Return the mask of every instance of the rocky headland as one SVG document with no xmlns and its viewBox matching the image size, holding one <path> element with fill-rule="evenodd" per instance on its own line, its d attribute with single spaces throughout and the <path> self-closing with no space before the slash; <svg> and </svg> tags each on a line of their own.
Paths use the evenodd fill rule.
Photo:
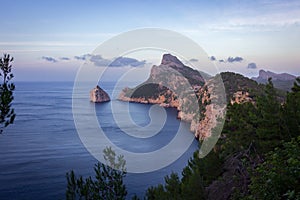
<svg viewBox="0 0 300 200">
<path fill-rule="evenodd" d="M 208 80 L 204 79 L 200 72 L 185 65 L 176 57 L 170 54 L 164 54 L 160 65 L 154 65 L 151 70 L 148 80 L 134 88 L 124 88 L 120 94 L 118 99 L 124 101 L 149 104 L 158 104 L 164 107 L 172 107 L 177 108 L 178 112 L 177 118 L 190 123 L 190 130 L 194 133 L 196 138 L 203 139 L 210 136 L 212 134 L 212 130 L 217 124 L 217 119 L 224 117 L 226 101 L 219 99 L 220 95 L 216 94 L 218 86 L 217 81 L 218 78 L 213 77 Z"/>
</svg>

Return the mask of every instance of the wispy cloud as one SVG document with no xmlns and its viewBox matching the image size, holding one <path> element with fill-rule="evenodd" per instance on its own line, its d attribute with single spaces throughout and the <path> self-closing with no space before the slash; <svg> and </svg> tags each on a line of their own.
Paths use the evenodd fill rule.
<svg viewBox="0 0 300 200">
<path fill-rule="evenodd" d="M 85 54 L 83 55 L 79 56 L 75 56 L 73 57 L 77 60 L 88 60 L 88 58 L 89 58 L 93 55 L 91 54 Z"/>
<path fill-rule="evenodd" d="M 212 61 L 216 61 L 216 57 L 214 56 L 212 56 L 208 58 Z"/>
<path fill-rule="evenodd" d="M 145 60 L 140 61 L 136 59 L 127 57 L 119 57 L 114 60 L 113 61 L 109 66 L 114 67 L 130 66 L 133 67 L 139 67 L 143 66 L 146 62 Z"/>
<path fill-rule="evenodd" d="M 19 42 L 0 42 L 0 45 L 3 46 L 22 46 L 31 47 L 33 46 L 38 47 L 42 46 L 55 47 L 64 47 L 69 46 L 67 47 L 86 46 L 92 46 L 95 44 L 80 43 L 74 42 L 70 42 L 52 41 L 46 41 L 42 42 L 28 41 L 30 42 L 25 41 L 21 41 Z"/>
<path fill-rule="evenodd" d="M 233 31 L 242 32 L 265 32 L 281 30 L 289 26 L 300 26 L 300 11 L 299 13 L 300 1 L 298 0 L 291 0 L 287 1 L 277 0 L 261 0 L 259 1 L 253 1 L 236 3 L 233 1 L 226 6 L 222 16 L 222 20 L 215 21 L 207 25 L 209 30 L 213 31 L 224 32 L 228 31 L 229 32 Z"/>
<path fill-rule="evenodd" d="M 230 57 L 232 56 L 228 57 L 227 59 L 219 59 L 218 62 L 221 63 L 227 63 L 227 62 L 229 63 L 240 62 L 244 61 L 244 58 L 238 56 L 234 57 Z M 214 56 L 212 56 L 208 58 L 212 61 L 216 61 L 218 59 Z"/>
<path fill-rule="evenodd" d="M 248 69 L 256 69 L 257 67 L 256 63 L 249 63 L 247 66 Z"/>
<path fill-rule="evenodd" d="M 75 56 L 73 57 L 77 60 L 88 61 L 92 62 L 95 66 L 100 66 L 119 67 L 123 67 L 125 66 L 136 67 L 145 66 L 143 65 L 147 62 L 144 60 L 140 61 L 136 59 L 127 57 L 119 57 L 112 59 L 103 58 L 101 55 L 84 54 L 84 55 L 79 56 Z"/>
<path fill-rule="evenodd" d="M 58 61 L 55 59 L 55 58 L 47 56 L 43 56 L 42 59 L 46 61 L 54 63 Z"/>
<path fill-rule="evenodd" d="M 100 55 L 91 55 L 89 59 L 95 66 L 105 66 L 109 65 L 112 61 L 108 60 L 109 59 L 105 59 Z"/>
<path fill-rule="evenodd" d="M 228 57 L 227 62 L 231 63 L 236 62 L 240 62 L 244 60 L 242 57 L 237 57 L 239 56 L 235 57 Z"/>
<path fill-rule="evenodd" d="M 118 57 L 115 59 L 106 59 L 104 58 L 100 55 L 93 55 L 92 57 L 91 55 L 90 61 L 94 63 L 94 65 L 99 66 L 119 67 L 129 66 L 132 67 L 138 67 L 143 66 L 146 62 L 145 60 L 141 61 L 138 60 L 133 58 L 125 57 Z"/>
<path fill-rule="evenodd" d="M 188 61 L 190 62 L 198 62 L 198 59 L 193 58 Z"/>
<path fill-rule="evenodd" d="M 59 59 L 63 61 L 69 61 L 71 59 L 67 57 L 60 57 Z"/>
</svg>

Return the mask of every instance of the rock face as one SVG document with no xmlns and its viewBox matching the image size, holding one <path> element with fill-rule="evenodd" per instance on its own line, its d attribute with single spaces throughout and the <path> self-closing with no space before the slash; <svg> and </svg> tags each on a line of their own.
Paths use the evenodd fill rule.
<svg viewBox="0 0 300 200">
<path fill-rule="evenodd" d="M 217 122 L 216 118 L 221 116 L 224 112 L 223 111 L 224 107 L 210 104 L 212 99 L 218 95 L 213 95 L 212 87 L 209 84 L 205 83 L 205 79 L 201 76 L 200 72 L 184 65 L 178 58 L 170 54 L 164 54 L 161 63 L 159 66 L 154 65 L 151 70 L 148 80 L 134 88 L 124 88 L 119 96 L 119 100 L 132 102 L 156 104 L 165 107 L 172 107 L 177 108 L 178 112 L 177 118 L 190 123 L 190 130 L 195 133 L 195 137 L 202 139 L 211 136 L 211 129 L 215 127 Z M 214 83 L 213 81 L 209 81 L 209 83 Z"/>
<path fill-rule="evenodd" d="M 96 103 L 106 102 L 110 101 L 110 98 L 108 94 L 102 89 L 97 85 L 95 88 L 90 91 L 90 101 Z"/>
<path fill-rule="evenodd" d="M 238 91 L 234 93 L 230 103 L 232 104 L 236 103 L 241 104 L 241 103 L 252 102 L 253 104 L 253 100 L 250 96 L 249 92 L 239 91 Z"/>
</svg>

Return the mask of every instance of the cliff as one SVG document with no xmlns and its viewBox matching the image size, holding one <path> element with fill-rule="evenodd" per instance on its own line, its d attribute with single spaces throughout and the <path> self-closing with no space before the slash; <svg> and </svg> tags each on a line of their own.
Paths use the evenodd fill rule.
<svg viewBox="0 0 300 200">
<path fill-rule="evenodd" d="M 96 103 L 106 102 L 110 101 L 110 98 L 108 94 L 102 89 L 97 85 L 95 88 L 90 91 L 90 101 Z"/>
<path fill-rule="evenodd" d="M 178 58 L 169 54 L 164 54 L 161 63 L 159 66 L 154 65 L 151 70 L 148 80 L 134 88 L 124 88 L 119 96 L 119 100 L 133 102 L 143 103 L 158 104 L 164 107 L 175 107 L 178 111 L 178 118 L 191 123 L 190 130 L 195 133 L 195 137 L 202 139 L 210 136 L 212 128 L 216 126 L 218 117 L 222 117 L 224 113 L 224 105 L 218 105 L 217 101 L 220 102 L 217 94 L 214 95 L 214 90 L 216 88 L 216 79 L 212 78 L 206 82 L 200 72 L 184 65 Z"/>
</svg>

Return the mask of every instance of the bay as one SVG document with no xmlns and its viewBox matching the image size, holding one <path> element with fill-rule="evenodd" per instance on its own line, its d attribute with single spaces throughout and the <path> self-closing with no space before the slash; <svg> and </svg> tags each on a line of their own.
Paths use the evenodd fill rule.
<svg viewBox="0 0 300 200">
<path fill-rule="evenodd" d="M 17 115 L 15 123 L 4 130 L 4 134 L 0 135 L 0 199 L 64 199 L 66 187 L 66 173 L 73 169 L 77 175 L 88 176 L 94 176 L 93 167 L 98 161 L 86 150 L 77 133 L 74 123 L 72 112 L 72 98 L 73 82 L 17 82 L 13 106 Z M 173 138 L 176 133 L 179 126 L 180 122 L 176 117 L 177 113 L 176 109 L 170 108 L 166 109 L 167 119 L 165 124 L 161 131 L 154 137 L 145 139 L 129 136 L 122 131 L 114 120 L 111 109 L 111 102 L 107 103 L 99 104 L 90 103 L 90 106 L 95 106 L 96 113 L 99 123 L 107 136 L 113 143 L 128 151 L 137 152 L 147 152 L 154 151 L 163 147 Z M 176 172 L 180 174 L 182 170 L 187 164 L 188 160 L 197 148 L 198 142 L 195 140 L 189 148 L 180 158 L 170 165 L 159 170 L 146 173 L 128 173 L 124 180 L 128 191 L 128 199 L 135 194 L 141 197 L 144 195 L 147 188 L 164 182 L 164 177 L 172 172 Z M 130 103 L 130 115 L 135 123 L 142 126 L 145 126 L 150 123 L 149 110 L 152 106 L 142 104 Z M 100 86 L 112 96 L 114 87 L 114 83 L 110 82 L 103 82 Z M 121 109 L 127 105 L 125 102 L 121 102 L 113 98 L 112 100 Z M 83 95 L 89 101 L 89 91 L 83 91 Z M 188 129 L 188 124 L 185 124 L 185 134 L 191 134 Z M 117 91 L 122 88 L 115 88 Z"/>
</svg>

